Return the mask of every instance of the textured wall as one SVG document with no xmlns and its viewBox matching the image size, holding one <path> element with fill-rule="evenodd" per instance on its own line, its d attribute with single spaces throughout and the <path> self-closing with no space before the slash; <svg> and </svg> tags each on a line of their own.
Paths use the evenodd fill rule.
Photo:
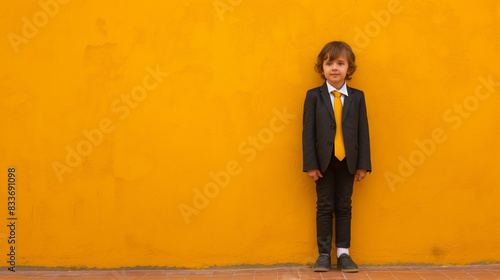
<svg viewBox="0 0 500 280">
<path fill-rule="evenodd" d="M 315 57 L 326 42 L 342 39 L 352 45 L 357 54 L 358 70 L 349 84 L 366 92 L 371 133 L 373 173 L 355 186 L 353 201 L 353 231 L 352 254 L 359 264 L 417 263 L 452 264 L 500 261 L 500 237 L 498 168 L 500 127 L 498 108 L 500 103 L 499 34 L 500 4 L 496 1 L 461 2 L 452 0 L 432 1 L 391 0 L 363 1 L 259 1 L 237 0 L 195 1 L 141 1 L 27 0 L 2 2 L 0 9 L 1 168 L 6 182 L 9 167 L 16 167 L 16 266 L 64 266 L 110 268 L 129 266 L 201 267 L 251 264 L 312 263 L 317 255 L 315 240 L 315 186 L 302 171 L 301 140 L 302 108 L 306 90 L 324 82 L 313 70 Z M 9 251 L 9 227 L 1 226 L 0 247 L 4 259 Z M 0 207 L 7 209 L 7 184 L 3 184 Z M 2 223 L 8 224 L 6 210 L 0 216 Z"/>
</svg>

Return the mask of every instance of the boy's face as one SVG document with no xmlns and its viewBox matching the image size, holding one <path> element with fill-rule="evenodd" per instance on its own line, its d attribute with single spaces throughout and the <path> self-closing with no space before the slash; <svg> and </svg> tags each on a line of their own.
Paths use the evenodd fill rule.
<svg viewBox="0 0 500 280">
<path fill-rule="evenodd" d="M 323 63 L 323 74 L 330 85 L 334 86 L 335 88 L 339 89 L 343 86 L 346 76 L 348 72 L 348 62 L 345 56 L 341 54 L 337 59 L 333 60 L 326 59 Z"/>
</svg>

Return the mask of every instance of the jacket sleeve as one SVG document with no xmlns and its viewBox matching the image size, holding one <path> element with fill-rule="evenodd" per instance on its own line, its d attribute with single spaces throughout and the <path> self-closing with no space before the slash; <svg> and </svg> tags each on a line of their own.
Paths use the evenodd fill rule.
<svg viewBox="0 0 500 280">
<path fill-rule="evenodd" d="M 306 98 L 304 103 L 303 120 L 302 142 L 303 154 L 303 172 L 314 169 L 319 169 L 319 167 L 316 150 L 316 101 L 317 97 L 310 91 L 307 91 Z"/>
<path fill-rule="evenodd" d="M 373 171 L 372 170 L 371 165 L 370 145 L 369 130 L 368 123 L 367 112 L 364 93 L 362 93 L 361 98 L 359 112 L 358 137 L 358 164 L 357 169 L 365 169 L 369 172 Z"/>
</svg>

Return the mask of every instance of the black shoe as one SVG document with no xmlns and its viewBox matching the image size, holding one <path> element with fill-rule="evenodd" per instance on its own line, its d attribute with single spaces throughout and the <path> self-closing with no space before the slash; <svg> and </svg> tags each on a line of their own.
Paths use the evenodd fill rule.
<svg viewBox="0 0 500 280">
<path fill-rule="evenodd" d="M 313 267 L 313 271 L 316 272 L 328 272 L 330 268 L 331 262 L 331 258 L 329 254 L 321 254 L 318 258 L 316 262 Z"/>
<path fill-rule="evenodd" d="M 349 273 L 358 272 L 358 267 L 354 262 L 349 255 L 344 253 L 345 254 L 341 254 L 339 258 L 337 260 L 337 267 L 343 272 Z"/>
</svg>

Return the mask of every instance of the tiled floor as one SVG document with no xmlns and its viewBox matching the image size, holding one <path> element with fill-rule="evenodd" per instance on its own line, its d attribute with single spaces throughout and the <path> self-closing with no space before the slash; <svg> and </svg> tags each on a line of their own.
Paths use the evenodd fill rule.
<svg viewBox="0 0 500 280">
<path fill-rule="evenodd" d="M 42 279 L 46 280 L 53 279 L 61 280 L 74 279 L 95 279 L 104 280 L 108 279 L 143 280 L 158 280 L 162 279 L 171 280 L 291 280 L 295 279 L 310 280 L 333 280 L 337 279 L 362 280 L 424 280 L 446 280 L 455 279 L 500 280 L 500 265 L 483 265 L 479 266 L 459 266 L 443 267 L 433 266 L 379 267 L 360 267 L 360 273 L 342 273 L 334 268 L 326 273 L 315 273 L 309 268 L 298 267 L 290 268 L 234 269 L 200 270 L 90 270 L 68 271 L 18 271 L 14 272 L 0 271 L 0 279 L 14 280 L 19 279 Z"/>
</svg>

